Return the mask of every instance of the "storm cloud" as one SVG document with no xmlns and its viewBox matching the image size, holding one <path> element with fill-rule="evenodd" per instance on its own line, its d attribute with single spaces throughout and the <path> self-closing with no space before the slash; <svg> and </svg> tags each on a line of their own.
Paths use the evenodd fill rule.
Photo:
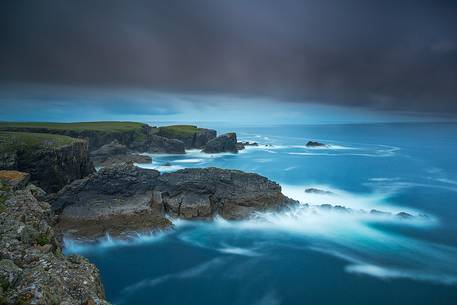
<svg viewBox="0 0 457 305">
<path fill-rule="evenodd" d="M 366 107 L 391 111 L 457 114 L 457 3 L 453 1 L 440 1 L 300 0 L 245 0 L 121 1 L 66 1 L 58 0 L 27 1 L 3 1 L 0 5 L 0 82 L 5 83 L 35 83 L 56 85 L 113 88 L 136 88 L 171 92 L 205 94 L 229 94 L 249 96 L 261 96 L 291 101 Z"/>
</svg>

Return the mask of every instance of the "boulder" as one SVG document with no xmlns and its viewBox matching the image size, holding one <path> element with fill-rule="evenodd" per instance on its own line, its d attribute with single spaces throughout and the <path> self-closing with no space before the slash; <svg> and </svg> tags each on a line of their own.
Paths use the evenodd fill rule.
<svg viewBox="0 0 457 305">
<path fill-rule="evenodd" d="M 209 153 L 215 153 L 230 152 L 234 153 L 238 152 L 237 145 L 237 140 L 236 133 L 227 133 L 222 135 L 221 135 L 214 139 L 209 141 L 205 146 L 205 147 L 202 152 Z"/>
</svg>

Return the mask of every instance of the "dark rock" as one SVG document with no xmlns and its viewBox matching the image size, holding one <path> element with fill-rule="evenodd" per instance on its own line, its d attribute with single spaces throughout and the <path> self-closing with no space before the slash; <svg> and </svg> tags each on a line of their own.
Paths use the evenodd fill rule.
<svg viewBox="0 0 457 305">
<path fill-rule="evenodd" d="M 131 148 L 135 150 L 135 151 L 153 153 L 160 153 L 181 154 L 185 154 L 185 147 L 184 142 L 176 139 L 171 139 L 153 134 L 152 134 L 147 136 L 147 138 L 143 142 L 139 142 L 131 145 Z"/>
<path fill-rule="evenodd" d="M 200 149 L 204 147 L 209 141 L 215 138 L 217 134 L 215 130 L 211 129 L 200 128 L 194 136 L 193 142 L 191 147 L 194 148 Z"/>
<path fill-rule="evenodd" d="M 414 218 L 414 216 L 408 213 L 404 212 L 400 212 L 395 215 L 398 217 L 404 219 L 409 219 Z"/>
<path fill-rule="evenodd" d="M 305 188 L 305 193 L 315 194 L 330 195 L 335 193 L 328 191 L 315 188 L 307 188 L 306 190 Z"/>
<path fill-rule="evenodd" d="M 221 135 L 207 143 L 203 151 L 203 152 L 208 153 L 215 153 L 230 152 L 234 153 L 238 152 L 237 145 L 237 141 L 236 134 L 234 133 L 228 133 Z"/>
<path fill-rule="evenodd" d="M 136 163 L 141 164 L 150 163 L 152 162 L 152 158 L 150 156 L 131 153 L 128 154 L 108 156 L 103 158 L 92 158 L 94 165 L 98 167 L 106 167 L 113 166 L 125 163 Z"/>
<path fill-rule="evenodd" d="M 171 166 L 173 165 L 169 162 L 167 162 L 162 166 Z"/>
<path fill-rule="evenodd" d="M 78 256 L 67 257 L 63 255 L 60 245 L 56 239 L 53 227 L 54 219 L 50 210 L 50 205 L 45 202 L 40 202 L 33 196 L 32 189 L 28 186 L 24 189 L 12 190 L 8 192 L 8 198 L 4 204 L 4 209 L 0 214 L 0 278 L 3 304 L 80 304 L 87 299 L 91 299 L 93 304 L 108 304 L 104 299 L 104 294 L 99 273 L 96 267 L 85 259 Z"/>
<path fill-rule="evenodd" d="M 121 144 L 116 140 L 114 140 L 114 141 L 108 144 L 104 145 L 98 149 L 91 152 L 90 155 L 92 157 L 103 157 L 117 155 L 127 154 L 128 149 L 126 145 Z"/>
<path fill-rule="evenodd" d="M 100 167 L 112 166 L 116 164 L 127 163 L 148 163 L 152 161 L 151 157 L 137 154 L 129 152 L 126 146 L 121 144 L 116 140 L 103 146 L 97 150 L 90 152 L 91 159 L 95 166 L 102 166 Z"/>
<path fill-rule="evenodd" d="M 155 200 L 164 205 L 165 211 L 175 217 L 192 218 L 209 218 L 217 214 L 225 218 L 230 219 L 247 217 L 251 212 L 269 209 L 278 209 L 297 202 L 281 194 L 281 186 L 259 175 L 233 170 L 227 170 L 215 168 L 207 168 L 205 169 L 186 169 L 161 175 L 158 179 L 158 184 L 155 188 Z"/>
<path fill-rule="evenodd" d="M 165 217 L 167 213 L 175 217 L 189 218 L 210 218 L 218 214 L 227 219 L 244 218 L 256 211 L 282 208 L 297 202 L 283 195 L 280 186 L 264 177 L 239 171 L 213 168 L 201 169 L 187 169 L 161 175 L 158 171 L 139 168 L 125 164 L 111 168 L 105 168 L 87 178 L 74 182 L 59 192 L 52 206 L 55 212 L 60 213 L 58 227 L 61 231 L 81 236 L 92 237 L 108 233 L 117 235 L 131 231 L 142 231 L 167 227 L 172 224 Z"/>
<path fill-rule="evenodd" d="M 30 149 L 24 150 L 19 147 L 14 151 L 16 161 L 13 168 L 5 168 L 28 173 L 31 175 L 31 181 L 38 186 L 48 192 L 55 192 L 59 190 L 67 184 L 77 179 L 81 179 L 91 173 L 95 170 L 92 163 L 89 158 L 89 152 L 87 142 L 83 140 L 76 140 L 72 143 L 61 147 L 45 147 L 38 149 Z"/>
<path fill-rule="evenodd" d="M 159 127 L 157 135 L 170 139 L 174 139 L 182 141 L 185 145 L 185 149 L 200 149 L 204 147 L 207 143 L 209 141 L 216 138 L 216 131 L 212 129 L 198 128 L 197 126 L 189 125 L 173 125 L 171 126 L 167 126 Z"/>
<path fill-rule="evenodd" d="M 308 141 L 306 144 L 307 147 L 327 147 L 327 145 L 326 144 L 315 141 Z"/>
<path fill-rule="evenodd" d="M 379 216 L 391 216 L 392 214 L 388 212 L 381 211 L 374 209 L 373 208 L 370 212 L 370 214 L 376 215 Z"/>
<path fill-rule="evenodd" d="M 103 168 L 98 172 L 84 179 L 75 181 L 60 191 L 52 205 L 53 210 L 60 213 L 58 228 L 63 231 L 70 232 L 80 236 L 98 236 L 108 233 L 117 235 L 125 231 L 147 230 L 154 228 L 161 228 L 169 226 L 170 222 L 164 217 L 162 206 L 152 202 L 153 191 L 160 173 L 154 170 L 142 169 L 129 164 L 124 164 L 109 168 Z"/>
</svg>

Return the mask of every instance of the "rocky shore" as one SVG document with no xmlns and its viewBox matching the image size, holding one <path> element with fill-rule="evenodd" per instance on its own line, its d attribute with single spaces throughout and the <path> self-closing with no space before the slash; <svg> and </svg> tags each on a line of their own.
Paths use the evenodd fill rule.
<svg viewBox="0 0 457 305">
<path fill-rule="evenodd" d="M 41 201 L 44 191 L 29 183 L 30 175 L 15 171 L 0 171 L 0 304 L 66 304 L 70 305 L 83 304 L 108 304 L 104 299 L 104 293 L 98 269 L 84 258 L 76 255 L 64 256 L 56 234 L 53 228 L 55 221 L 50 205 L 46 202 Z"/>
<path fill-rule="evenodd" d="M 138 168 L 130 164 L 122 165 L 103 169 L 83 179 L 75 181 L 60 191 L 52 205 L 53 210 L 59 215 L 58 229 L 64 233 L 92 239 L 107 233 L 117 235 L 127 234 L 132 231 L 150 230 L 168 227 L 172 225 L 167 216 L 189 219 L 210 219 L 217 215 L 230 219 L 246 218 L 254 212 L 270 209 L 282 209 L 297 202 L 283 195 L 279 185 L 260 175 L 233 170 L 225 170 L 216 168 L 196 169 L 187 169 L 161 175 L 158 171 Z"/>
</svg>

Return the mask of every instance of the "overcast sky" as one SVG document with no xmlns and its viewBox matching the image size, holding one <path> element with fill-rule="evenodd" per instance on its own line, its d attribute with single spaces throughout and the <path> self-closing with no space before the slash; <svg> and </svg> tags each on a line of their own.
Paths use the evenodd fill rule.
<svg viewBox="0 0 457 305">
<path fill-rule="evenodd" d="M 14 99 L 17 106 L 35 99 L 35 106 L 52 107 L 52 103 L 31 93 L 30 85 L 48 88 L 76 88 L 60 94 L 62 103 L 67 104 L 78 88 L 86 88 L 84 95 L 94 89 L 113 92 L 114 99 L 110 101 L 110 112 L 132 113 L 127 96 L 114 94 L 118 89 L 172 94 L 191 96 L 221 96 L 251 98 L 258 102 L 267 100 L 288 105 L 305 105 L 346 108 L 395 114 L 413 113 L 419 116 L 442 116 L 455 117 L 457 113 L 457 1 L 385 0 L 374 1 L 366 0 L 184 0 L 151 1 L 43 0 L 38 1 L 4 0 L 0 5 L 0 103 L 12 111 L 14 105 L 6 105 Z M 181 112 L 175 105 L 162 105 L 148 93 L 142 102 L 164 115 L 177 115 L 167 111 Z M 87 108 L 105 108 L 97 98 L 88 99 Z M 236 99 L 221 99 L 225 106 Z M 208 103 L 209 99 L 201 98 L 198 103 Z M 4 106 L 0 115 L 8 115 Z"/>
</svg>

